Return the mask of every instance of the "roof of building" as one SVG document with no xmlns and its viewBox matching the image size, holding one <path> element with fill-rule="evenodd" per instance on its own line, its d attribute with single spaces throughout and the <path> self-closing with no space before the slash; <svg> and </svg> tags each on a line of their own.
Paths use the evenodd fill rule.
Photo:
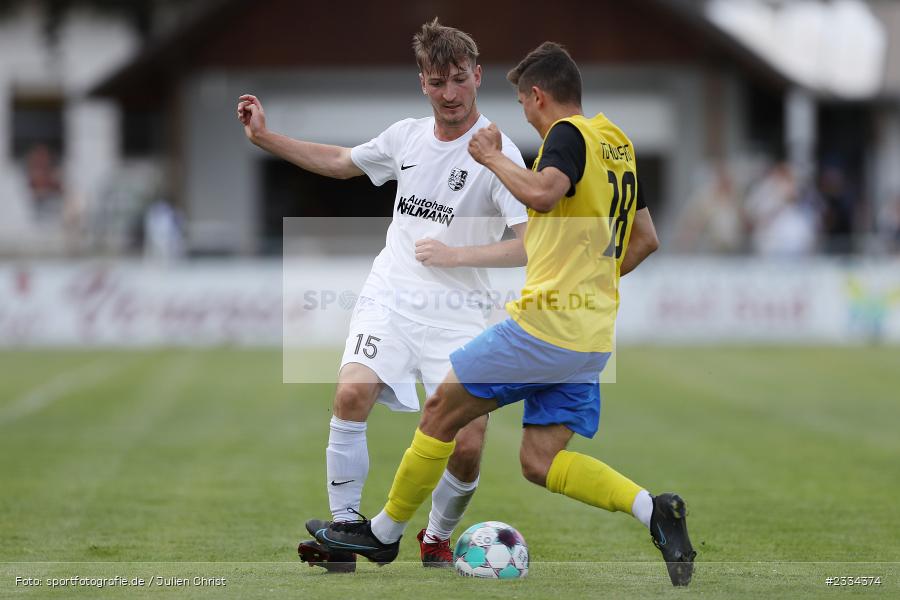
<svg viewBox="0 0 900 600">
<path fill-rule="evenodd" d="M 862 0 L 843 0 L 839 2 L 783 2 L 708 0 L 703 11 L 708 19 L 746 45 L 791 80 L 825 98 L 864 100 L 876 97 L 885 92 L 885 66 L 889 44 L 888 22 L 886 18 L 892 12 L 897 13 L 896 2 L 887 3 L 877 2 L 869 4 Z M 880 10 L 884 16 L 876 14 Z"/>
<path fill-rule="evenodd" d="M 203 68 L 259 69 L 409 65 L 412 61 L 410 39 L 421 24 L 439 15 L 442 21 L 468 32 L 478 41 L 482 57 L 490 57 L 489 62 L 514 64 L 529 50 L 548 38 L 562 42 L 580 64 L 705 64 L 738 69 L 752 79 L 778 89 L 792 84 L 788 77 L 741 42 L 711 22 L 689 0 L 594 0 L 588 3 L 577 0 L 557 0 L 549 11 L 542 0 L 434 0 L 424 3 L 343 0 L 339 2 L 300 3 L 293 0 L 257 0 L 252 3 L 235 0 L 213 0 L 162 37 L 149 41 L 137 56 L 95 86 L 90 95 L 112 97 L 126 104 L 146 104 L 156 100 L 186 73 Z"/>
</svg>

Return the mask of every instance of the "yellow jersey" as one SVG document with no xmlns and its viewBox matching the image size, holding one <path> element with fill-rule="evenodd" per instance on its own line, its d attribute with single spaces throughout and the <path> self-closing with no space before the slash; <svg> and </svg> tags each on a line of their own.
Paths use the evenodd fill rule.
<svg viewBox="0 0 900 600">
<path fill-rule="evenodd" d="M 529 220 L 524 242 L 528 258 L 525 284 L 520 298 L 505 305 L 509 314 L 530 335 L 554 345 L 578 352 L 607 352 L 613 350 L 614 329 L 619 300 L 618 287 L 620 264 L 626 250 L 636 208 L 637 184 L 635 157 L 631 140 L 602 113 L 590 118 L 580 115 L 564 118 L 552 125 L 547 134 L 560 122 L 569 122 L 577 128 L 584 138 L 586 153 L 584 172 L 571 197 L 565 196 L 547 214 L 528 209 Z M 536 171 L 544 151 L 543 143 L 533 166 Z"/>
</svg>

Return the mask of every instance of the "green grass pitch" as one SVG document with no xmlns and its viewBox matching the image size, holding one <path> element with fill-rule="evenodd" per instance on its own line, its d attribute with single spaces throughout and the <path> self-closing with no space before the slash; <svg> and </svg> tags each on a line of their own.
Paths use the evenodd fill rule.
<svg viewBox="0 0 900 600">
<path fill-rule="evenodd" d="M 522 532 L 531 548 L 532 566 L 528 579 L 509 582 L 473 580 L 419 566 L 414 535 L 427 519 L 427 506 L 417 514 L 403 542 L 399 562 L 380 569 L 366 562 L 353 576 L 329 576 L 298 562 L 295 551 L 306 518 L 328 516 L 323 461 L 333 385 L 282 385 L 280 352 L 250 350 L 77 352 L 0 352 L 0 597 L 83 598 L 560 598 L 699 597 L 819 598 L 832 596 L 899 597 L 900 575 L 900 348 L 716 348 L 625 348 L 618 356 L 618 383 L 605 386 L 600 432 L 594 440 L 576 439 L 571 448 L 597 456 L 652 491 L 677 491 L 688 501 L 691 535 L 700 556 L 691 588 L 673 590 L 647 532 L 629 516 L 607 513 L 549 493 L 523 480 L 518 464 L 521 406 L 504 408 L 491 418 L 481 484 L 462 526 L 487 518 L 509 522 Z M 378 406 L 368 425 L 372 469 L 361 509 L 371 517 L 381 508 L 396 465 L 412 434 L 418 416 L 392 414 Z M 49 588 L 50 579 L 71 577 L 144 579 L 144 586 Z M 880 577 L 880 585 L 829 588 L 826 577 Z M 193 577 L 224 578 L 226 586 L 194 585 Z M 16 585 L 16 577 L 39 579 L 41 586 Z"/>
</svg>

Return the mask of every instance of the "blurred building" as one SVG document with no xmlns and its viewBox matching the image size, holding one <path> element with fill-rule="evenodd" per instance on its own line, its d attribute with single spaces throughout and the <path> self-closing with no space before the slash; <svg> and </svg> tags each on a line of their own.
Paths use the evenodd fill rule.
<svg viewBox="0 0 900 600">
<path fill-rule="evenodd" d="M 561 0 L 551 8 L 535 0 L 309 3 L 284 0 L 8 0 L 0 8 L 0 346 L 149 346 L 241 344 L 280 346 L 289 339 L 304 347 L 340 347 L 353 304 L 390 211 L 395 186 L 373 187 L 365 177 L 342 182 L 314 176 L 259 151 L 247 141 L 235 117 L 236 97 L 249 91 L 261 97 L 272 129 L 306 139 L 349 146 L 368 140 L 398 118 L 431 114 L 420 91 L 409 41 L 420 24 L 435 17 L 470 32 L 480 44 L 485 75 L 478 105 L 532 158 L 540 141 L 525 121 L 504 73 L 545 38 L 565 43 L 585 72 L 585 112 L 603 111 L 624 128 L 636 144 L 640 179 L 667 249 L 622 284 L 622 343 L 898 343 L 900 334 L 900 3 L 809 0 L 633 0 L 629 2 Z M 304 260 L 242 259 L 281 253 L 283 216 L 336 216 L 349 218 L 297 221 L 304 248 L 322 250 Z M 61 257 L 143 255 L 146 261 L 32 261 L 33 256 Z M 522 272 L 505 268 L 493 282 L 514 295 Z M 865 252 L 860 260 L 807 255 L 822 252 Z M 179 261 L 183 256 L 238 256 L 243 260 Z"/>
<path fill-rule="evenodd" d="M 561 3 L 550 10 L 541 2 L 451 2 L 376 4 L 361 1 L 309 4 L 280 0 L 261 0 L 248 11 L 245 3 L 224 1 L 150 47 L 96 89 L 96 94 L 117 99 L 125 112 L 147 110 L 148 99 L 173 126 L 170 146 L 177 155 L 179 196 L 190 216 L 192 248 L 199 251 L 251 253 L 266 249 L 266 240 L 278 240 L 283 215 L 388 215 L 392 191 L 372 192 L 367 182 L 325 182 L 257 152 L 245 141 L 232 113 L 238 94 L 250 91 L 263 99 L 270 127 L 288 135 L 349 146 L 370 139 L 395 120 L 430 113 L 419 92 L 410 38 L 422 22 L 436 16 L 471 33 L 480 44 L 486 75 L 479 97 L 480 108 L 518 143 L 526 156 L 535 156 L 540 141 L 523 118 L 504 75 L 528 50 L 548 38 L 565 42 L 585 72 L 585 111 L 605 111 L 629 133 L 638 149 L 640 177 L 661 218 L 689 191 L 698 162 L 708 156 L 746 155 L 776 148 L 782 139 L 782 98 L 791 81 L 697 12 L 691 4 L 653 0 L 625 4 L 611 1 Z M 496 27 L 514 21 L 515 27 Z"/>
<path fill-rule="evenodd" d="M 0 256 L 59 256 L 108 250 L 116 252 L 127 248 L 136 215 L 156 192 L 164 175 L 144 159 L 147 135 L 153 136 L 153 127 L 135 121 L 135 114 L 123 115 L 115 101 L 90 96 L 91 88 L 138 53 L 149 40 L 167 30 L 185 9 L 173 0 L 7 0 L 0 4 L 0 195 L 4 216 L 0 221 Z"/>
<path fill-rule="evenodd" d="M 0 110 L 12 113 L 13 131 L 0 130 L 4 144 L 2 197 L 20 206 L 33 207 L 35 191 L 26 184 L 9 185 L 28 171 L 27 154 L 34 141 L 18 130 L 45 130 L 36 162 L 46 197 L 55 194 L 53 161 L 46 161 L 46 149 L 58 161 L 60 208 L 97 248 L 126 249 L 143 207 L 164 199 L 186 215 L 187 249 L 192 255 L 278 254 L 283 216 L 382 216 L 390 214 L 392 184 L 375 189 L 363 178 L 340 183 L 311 175 L 259 152 L 246 141 L 233 113 L 238 95 L 248 91 L 261 97 L 271 129 L 304 139 L 350 146 L 367 140 L 400 118 L 431 113 L 420 93 L 409 41 L 416 28 L 434 16 L 473 35 L 479 44 L 486 75 L 479 96 L 479 108 L 517 142 L 527 159 L 535 155 L 540 141 L 523 117 L 504 75 L 526 52 L 547 38 L 564 43 L 584 70 L 585 112 L 603 111 L 627 131 L 636 145 L 641 181 L 664 238 L 671 238 L 698 189 L 713 189 L 706 174 L 732 168 L 737 189 L 751 185 L 766 163 L 781 156 L 804 177 L 815 179 L 817 165 L 831 160 L 844 176 L 828 180 L 837 207 L 890 196 L 900 158 L 900 112 L 895 98 L 900 86 L 900 48 L 887 46 L 883 80 L 873 90 L 849 97 L 756 48 L 720 8 L 727 3 L 680 0 L 591 1 L 561 0 L 551 8 L 537 0 L 386 2 L 305 3 L 288 0 L 177 2 L 142 0 L 138 2 L 22 0 L 0 14 L 0 43 L 5 57 L 28 56 L 29 66 L 17 58 L 0 58 Z M 896 3 L 873 3 L 872 13 L 892 32 L 900 28 Z M 41 126 L 20 127 L 32 114 L 39 114 Z M 0 231 L 7 248 L 12 235 Z"/>
</svg>

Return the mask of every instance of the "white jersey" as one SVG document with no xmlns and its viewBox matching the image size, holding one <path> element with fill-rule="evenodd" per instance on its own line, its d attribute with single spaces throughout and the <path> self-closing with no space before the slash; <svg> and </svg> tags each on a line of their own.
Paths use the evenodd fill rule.
<svg viewBox="0 0 900 600">
<path fill-rule="evenodd" d="M 468 143 L 474 133 L 491 122 L 482 115 L 469 131 L 451 142 L 439 141 L 434 134 L 434 117 L 398 121 L 371 141 L 353 148 L 350 155 L 353 161 L 378 187 L 390 179 L 398 181 L 392 221 L 387 232 L 385 248 L 378 254 L 360 295 L 373 299 L 411 320 L 434 327 L 479 331 L 484 328 L 491 301 L 487 271 L 479 268 L 441 268 L 425 266 L 415 259 L 415 242 L 428 237 L 454 247 L 484 245 L 499 242 L 506 226 L 525 222 L 527 217 L 525 209 L 490 170 L 476 162 L 468 153 Z M 525 167 L 519 151 L 509 138 L 502 135 L 502 152 L 518 165 Z"/>
</svg>

